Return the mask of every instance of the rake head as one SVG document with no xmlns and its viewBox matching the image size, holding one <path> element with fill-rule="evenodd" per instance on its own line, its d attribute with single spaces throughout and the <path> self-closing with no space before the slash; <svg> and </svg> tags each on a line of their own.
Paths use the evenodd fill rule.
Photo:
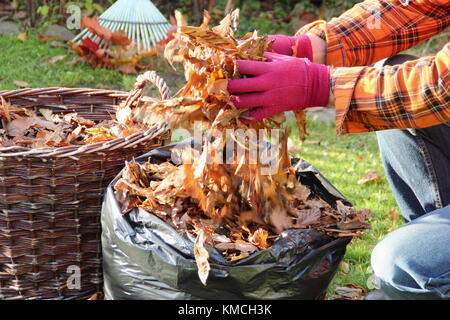
<svg viewBox="0 0 450 320">
<path fill-rule="evenodd" d="M 152 51 L 156 46 L 158 42 L 166 38 L 171 25 L 150 0 L 119 0 L 103 13 L 98 19 L 100 25 L 113 31 L 124 30 L 127 34 L 129 39 L 136 45 L 138 54 Z M 109 47 L 109 43 L 85 29 L 71 41 L 78 44 L 83 38 L 90 38 L 99 45 L 100 49 Z"/>
</svg>

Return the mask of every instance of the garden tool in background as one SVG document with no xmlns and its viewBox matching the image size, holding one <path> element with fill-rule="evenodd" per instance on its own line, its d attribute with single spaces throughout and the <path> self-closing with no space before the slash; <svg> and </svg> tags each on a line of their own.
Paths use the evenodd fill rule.
<svg viewBox="0 0 450 320">
<path fill-rule="evenodd" d="M 137 53 L 141 54 L 152 51 L 162 39 L 167 38 L 167 33 L 172 26 L 168 21 L 150 0 L 119 0 L 103 13 L 98 19 L 100 25 L 114 32 L 120 30 L 124 30 L 127 34 L 129 39 L 136 45 Z M 88 29 L 85 29 L 71 41 L 74 43 L 80 43 L 82 39 L 89 38 L 98 44 L 99 48 L 106 49 L 109 47 L 110 43 L 98 36 L 91 33 Z"/>
</svg>

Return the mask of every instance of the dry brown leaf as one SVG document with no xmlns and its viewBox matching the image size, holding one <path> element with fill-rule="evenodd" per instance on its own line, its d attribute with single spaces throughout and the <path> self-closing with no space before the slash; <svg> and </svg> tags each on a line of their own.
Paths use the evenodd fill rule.
<svg viewBox="0 0 450 320">
<path fill-rule="evenodd" d="M 362 185 L 363 184 L 374 181 L 380 180 L 382 176 L 381 174 L 375 171 L 368 171 L 364 176 L 363 178 L 358 181 L 358 184 Z"/>
<path fill-rule="evenodd" d="M 216 80 L 210 85 L 209 90 L 209 94 L 212 95 L 228 94 L 227 88 L 228 84 L 229 81 L 226 79 L 218 79 L 220 80 Z"/>
<path fill-rule="evenodd" d="M 232 255 L 230 259 L 231 262 L 236 262 L 246 258 L 250 256 L 250 253 L 246 252 L 242 252 L 238 255 Z"/>
<path fill-rule="evenodd" d="M 52 119 L 53 114 L 52 110 L 43 108 L 42 107 L 39 111 L 42 115 L 47 121 L 53 121 L 53 117 Z"/>
<path fill-rule="evenodd" d="M 7 134 L 14 137 L 23 136 L 33 123 L 32 119 L 30 118 L 18 118 L 7 124 L 6 131 Z"/>
<path fill-rule="evenodd" d="M 52 41 L 50 44 L 51 47 L 58 48 L 66 48 L 68 47 L 67 44 L 63 43 L 59 41 Z"/>
<path fill-rule="evenodd" d="M 347 284 L 344 286 L 340 286 L 335 288 L 335 293 L 332 297 L 332 299 L 339 300 L 363 300 L 364 296 L 367 292 L 367 290 L 359 286 L 358 286 L 351 284 Z"/>
<path fill-rule="evenodd" d="M 342 272 L 346 274 L 349 273 L 350 269 L 350 267 L 348 263 L 344 261 L 342 261 L 340 265 Z"/>
<path fill-rule="evenodd" d="M 268 231 L 262 228 L 258 228 L 254 233 L 249 236 L 249 240 L 252 244 L 256 245 L 259 249 L 264 250 L 268 249 L 269 248 L 268 239 L 269 234 Z"/>
<path fill-rule="evenodd" d="M 82 26 L 88 29 L 92 33 L 96 35 L 105 40 L 110 41 L 116 44 L 124 46 L 131 44 L 131 40 L 128 38 L 127 33 L 123 30 L 116 31 L 114 32 L 109 29 L 104 27 L 100 25 L 97 18 L 83 17 L 82 22 Z"/>
<path fill-rule="evenodd" d="M 307 125 L 306 119 L 307 121 L 306 113 L 304 110 L 300 110 L 298 111 L 294 111 L 294 113 L 296 117 L 297 124 L 299 129 L 299 136 L 301 141 L 305 141 L 306 140 L 307 130 L 306 123 Z"/>
<path fill-rule="evenodd" d="M 188 26 L 184 27 L 179 27 L 179 32 L 189 37 L 195 41 L 199 43 L 223 50 L 224 49 L 235 49 L 237 44 L 236 41 L 226 37 L 221 36 L 213 31 L 209 29 L 205 29 L 198 27 L 191 27 Z"/>
<path fill-rule="evenodd" d="M 66 63 L 66 65 L 73 65 L 82 64 L 85 60 L 81 57 L 77 57 Z"/>
<path fill-rule="evenodd" d="M 58 39 L 57 38 L 57 37 L 46 35 L 44 35 L 40 33 L 38 33 L 37 36 L 39 40 L 41 43 L 45 43 L 50 41 Z"/>
<path fill-rule="evenodd" d="M 321 216 L 321 210 L 318 208 L 312 208 L 314 209 L 302 210 L 300 211 L 296 223 L 299 225 L 307 226 L 312 225 L 318 223 L 319 220 Z"/>
<path fill-rule="evenodd" d="M 232 250 L 236 250 L 236 244 L 233 242 L 221 242 L 216 244 L 215 247 L 218 251 L 225 251 Z"/>
<path fill-rule="evenodd" d="M 17 37 L 21 42 L 25 42 L 28 41 L 27 33 L 26 32 L 22 32 L 18 34 Z"/>
<path fill-rule="evenodd" d="M 288 215 L 286 210 L 282 208 L 278 207 L 274 207 L 276 208 L 271 208 L 272 211 L 270 215 L 270 222 L 273 226 L 276 233 L 280 234 L 282 231 L 290 229 L 294 227 L 294 219 Z"/>
<path fill-rule="evenodd" d="M 56 56 L 46 59 L 43 61 L 42 62 L 42 63 L 51 64 L 55 63 L 62 60 L 66 58 L 66 55 L 59 55 L 57 56 Z"/>
<path fill-rule="evenodd" d="M 16 80 L 14 80 L 13 83 L 19 87 L 24 88 L 28 88 L 30 86 L 27 82 Z"/>
<path fill-rule="evenodd" d="M 356 211 L 355 209 L 351 208 L 349 209 L 352 211 L 351 214 L 347 216 L 347 218 L 341 221 L 337 222 L 337 227 L 342 230 L 357 230 L 366 229 L 370 226 L 364 221 L 366 221 L 370 218 L 371 214 L 372 213 L 368 210 L 364 210 Z"/>
<path fill-rule="evenodd" d="M 175 18 L 177 27 L 181 27 L 189 25 L 186 19 L 183 15 L 179 10 L 175 10 Z"/>
<path fill-rule="evenodd" d="M 321 209 L 326 208 L 330 208 L 330 205 L 326 202 L 323 200 L 319 198 L 315 198 L 313 199 L 309 199 L 305 201 L 305 204 L 310 208 L 316 208 Z"/>
<path fill-rule="evenodd" d="M 389 213 L 390 220 L 394 222 L 398 220 L 398 212 L 395 210 L 390 210 Z"/>
<path fill-rule="evenodd" d="M 118 67 L 117 70 L 125 74 L 136 74 L 137 72 L 137 71 L 134 65 L 126 64 Z"/>
<path fill-rule="evenodd" d="M 9 122 L 11 121 L 10 108 L 10 104 L 2 97 L 4 96 L 0 96 L 1 106 L 1 113 L 0 115 L 5 118 L 7 122 Z"/>
<path fill-rule="evenodd" d="M 258 251 L 258 248 L 254 245 L 250 243 L 242 241 L 237 241 L 235 244 L 235 250 L 242 252 L 248 253 L 252 253 Z"/>
<path fill-rule="evenodd" d="M 200 279 L 202 283 L 206 286 L 207 279 L 209 275 L 210 265 L 208 261 L 209 255 L 208 251 L 204 247 L 206 241 L 207 241 L 204 230 L 200 230 L 195 241 L 194 248 L 194 253 L 198 269 L 198 274 Z"/>
<path fill-rule="evenodd" d="M 100 49 L 97 43 L 92 40 L 93 39 L 87 38 L 82 39 L 80 44 L 74 43 L 69 41 L 68 43 L 69 47 L 73 49 L 77 55 L 81 57 L 95 68 L 100 67 L 113 67 L 113 65 L 110 61 L 110 58 L 106 49 Z"/>
</svg>

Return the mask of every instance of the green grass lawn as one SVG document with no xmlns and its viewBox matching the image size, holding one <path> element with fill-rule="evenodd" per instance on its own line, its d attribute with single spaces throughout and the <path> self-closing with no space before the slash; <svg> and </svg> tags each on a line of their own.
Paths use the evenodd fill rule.
<svg viewBox="0 0 450 320">
<path fill-rule="evenodd" d="M 293 122 L 287 125 L 293 128 L 291 133 L 293 141 L 298 145 L 301 152 L 298 156 L 310 162 L 339 190 L 359 209 L 365 208 L 372 210 L 372 218 L 370 219 L 371 229 L 365 231 L 362 237 L 354 239 L 348 247 L 344 262 L 337 274 L 329 290 L 329 295 L 333 294 L 335 286 L 343 286 L 348 282 L 365 288 L 372 289 L 370 282 L 371 277 L 370 260 L 371 251 L 377 242 L 389 232 L 397 228 L 403 223 L 399 213 L 397 219 L 392 219 L 389 213 L 392 210 L 399 211 L 385 175 L 378 149 L 377 139 L 375 133 L 337 136 L 334 122 L 323 122 L 313 118 L 308 120 L 309 135 L 304 143 L 299 140 L 297 131 Z M 370 170 L 377 171 L 383 176 L 380 180 L 359 185 L 358 181 Z"/>
<path fill-rule="evenodd" d="M 292 138 L 302 151 L 299 156 L 310 162 L 326 177 L 358 208 L 366 208 L 371 210 L 373 215 L 370 221 L 372 228 L 365 232 L 363 236 L 353 241 L 348 247 L 344 265 L 338 272 L 329 291 L 332 296 L 335 287 L 350 283 L 367 288 L 367 284 L 370 277 L 370 255 L 373 247 L 388 231 L 397 228 L 401 223 L 399 219 L 393 222 L 389 215 L 390 210 L 398 210 L 382 168 L 375 134 L 348 135 L 337 138 L 333 123 L 309 119 L 308 127 L 310 134 L 305 142 L 301 143 L 298 139 L 294 129 Z M 37 31 L 29 31 L 27 42 L 21 42 L 14 36 L 0 36 L 0 90 L 11 90 L 20 88 L 14 84 L 14 80 L 27 82 L 32 87 L 36 88 L 56 86 L 65 87 L 84 87 L 129 90 L 133 87 L 136 75 L 124 75 L 115 70 L 95 69 L 86 63 L 71 66 L 65 64 L 77 56 L 64 48 L 53 48 L 48 44 L 40 43 L 37 37 Z M 164 62 L 157 61 L 149 65 L 164 77 L 171 78 L 170 85 L 175 88 L 180 74 L 175 74 Z M 359 186 L 357 182 L 368 170 L 374 170 L 384 175 L 381 180 Z M 59 55 L 68 55 L 65 59 L 52 64 L 42 62 L 47 59 Z"/>
<path fill-rule="evenodd" d="M 133 88 L 137 75 L 128 75 L 112 69 L 95 69 L 85 62 L 75 65 L 67 65 L 66 63 L 71 61 L 78 56 L 67 48 L 57 48 L 51 47 L 50 43 L 41 43 L 37 36 L 38 30 L 27 31 L 27 41 L 22 42 L 15 36 L 0 36 L 0 90 L 12 90 L 20 88 L 14 81 L 20 81 L 28 83 L 31 88 L 58 87 L 69 87 L 73 88 L 80 87 L 121 90 L 129 91 Z M 157 70 L 162 77 L 167 80 L 169 85 L 176 86 L 180 77 L 179 73 L 175 75 L 169 64 L 161 58 L 147 58 L 146 68 Z M 52 63 L 45 63 L 44 60 L 61 55 L 66 55 L 65 59 Z M 156 93 L 152 89 L 149 94 Z"/>
<path fill-rule="evenodd" d="M 53 48 L 48 43 L 44 44 L 39 42 L 36 32 L 28 32 L 28 40 L 24 42 L 19 41 L 16 36 L 0 36 L 0 88 L 4 90 L 11 90 L 19 88 L 13 81 L 24 81 L 34 88 L 58 86 L 63 87 L 86 87 L 97 88 L 130 89 L 133 83 L 134 77 L 127 75 L 123 75 L 117 71 L 101 69 L 94 69 L 86 63 L 72 66 L 65 64 L 77 56 L 64 48 Z M 59 55 L 68 55 L 65 59 L 52 64 L 42 62 L 48 59 Z"/>
</svg>

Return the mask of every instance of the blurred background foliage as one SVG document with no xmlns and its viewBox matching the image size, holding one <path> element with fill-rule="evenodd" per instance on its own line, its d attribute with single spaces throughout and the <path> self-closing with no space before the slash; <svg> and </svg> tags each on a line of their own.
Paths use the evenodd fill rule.
<svg viewBox="0 0 450 320">
<path fill-rule="evenodd" d="M 203 10 L 208 10 L 213 18 L 213 23 L 218 22 L 230 9 L 241 8 L 241 25 L 240 32 L 245 33 L 257 29 L 264 33 L 273 33 L 292 34 L 302 26 L 316 19 L 329 19 L 340 14 L 346 9 L 352 7 L 359 0 L 281 0 L 277 1 L 239 0 L 153 0 L 153 2 L 167 18 L 177 9 L 183 12 L 191 25 L 200 24 Z M 15 0 L 10 2 L 15 11 L 28 11 L 28 25 L 35 27 L 45 27 L 46 25 L 58 23 L 63 24 L 68 14 L 64 8 L 74 4 L 82 9 L 83 15 L 94 16 L 99 15 L 116 1 L 114 0 L 33 0 L 21 1 Z"/>
</svg>

